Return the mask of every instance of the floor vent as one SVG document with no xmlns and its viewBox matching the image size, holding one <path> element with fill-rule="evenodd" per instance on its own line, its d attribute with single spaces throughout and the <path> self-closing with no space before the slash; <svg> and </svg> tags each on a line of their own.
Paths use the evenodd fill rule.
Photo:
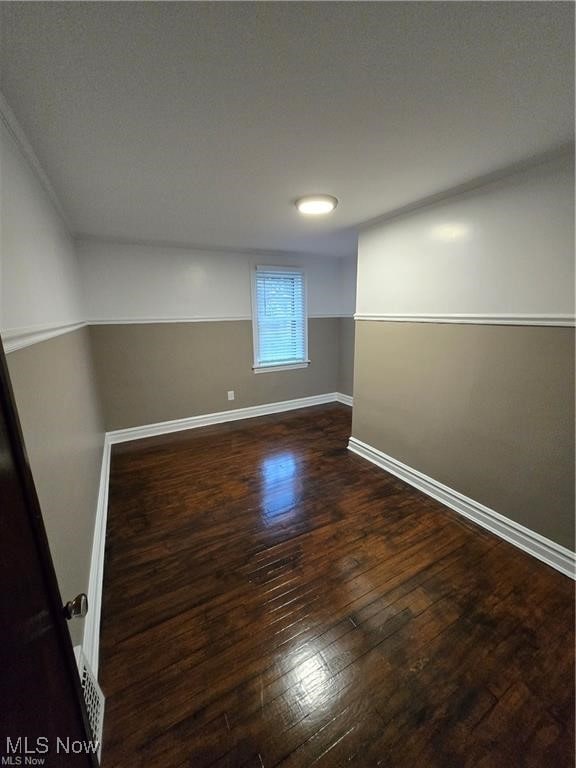
<svg viewBox="0 0 576 768">
<path fill-rule="evenodd" d="M 75 652 L 80 678 L 93 739 L 98 742 L 98 757 L 101 758 L 105 698 L 101 689 L 82 650 L 81 646 L 76 646 Z"/>
</svg>

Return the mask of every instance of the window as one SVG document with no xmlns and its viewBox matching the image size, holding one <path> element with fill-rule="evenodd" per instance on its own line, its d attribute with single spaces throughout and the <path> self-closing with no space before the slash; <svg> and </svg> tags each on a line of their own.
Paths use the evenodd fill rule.
<svg viewBox="0 0 576 768">
<path fill-rule="evenodd" d="M 254 340 L 254 369 L 256 373 L 270 370 L 281 370 L 308 366 L 306 294 L 304 274 L 302 269 L 258 266 L 253 273 L 252 298 L 253 332 Z"/>
</svg>

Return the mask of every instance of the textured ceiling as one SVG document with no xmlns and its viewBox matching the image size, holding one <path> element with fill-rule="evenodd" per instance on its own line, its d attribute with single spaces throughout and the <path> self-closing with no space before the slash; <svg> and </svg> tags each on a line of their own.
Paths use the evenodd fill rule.
<svg viewBox="0 0 576 768">
<path fill-rule="evenodd" d="M 1 2 L 0 86 L 47 172 L 76 233 L 132 240 L 152 240 L 215 247 L 306 251 L 339 255 L 354 251 L 357 224 L 573 140 L 573 4 L 546 2 L 263 3 Z M 307 191 L 335 194 L 341 201 L 334 215 L 324 220 L 302 219 L 290 203 Z"/>
</svg>

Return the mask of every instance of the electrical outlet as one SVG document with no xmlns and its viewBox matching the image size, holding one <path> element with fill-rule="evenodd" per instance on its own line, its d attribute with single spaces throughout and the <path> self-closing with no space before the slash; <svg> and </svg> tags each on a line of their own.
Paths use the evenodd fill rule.
<svg viewBox="0 0 576 768">
<path fill-rule="evenodd" d="M 227 392 L 227 394 L 228 400 L 231 401 L 235 400 L 235 392 L 232 390 L 231 390 Z"/>
</svg>

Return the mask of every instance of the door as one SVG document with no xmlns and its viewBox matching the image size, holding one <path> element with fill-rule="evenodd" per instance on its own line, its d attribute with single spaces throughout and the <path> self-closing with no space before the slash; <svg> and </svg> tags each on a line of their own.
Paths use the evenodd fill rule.
<svg viewBox="0 0 576 768">
<path fill-rule="evenodd" d="M 98 764 L 94 752 L 97 746 L 92 742 L 77 669 L 36 493 L 25 451 L 18 417 L 9 380 L 4 352 L 0 342 L 0 765 L 40 765 L 50 767 L 87 768 Z"/>
</svg>

